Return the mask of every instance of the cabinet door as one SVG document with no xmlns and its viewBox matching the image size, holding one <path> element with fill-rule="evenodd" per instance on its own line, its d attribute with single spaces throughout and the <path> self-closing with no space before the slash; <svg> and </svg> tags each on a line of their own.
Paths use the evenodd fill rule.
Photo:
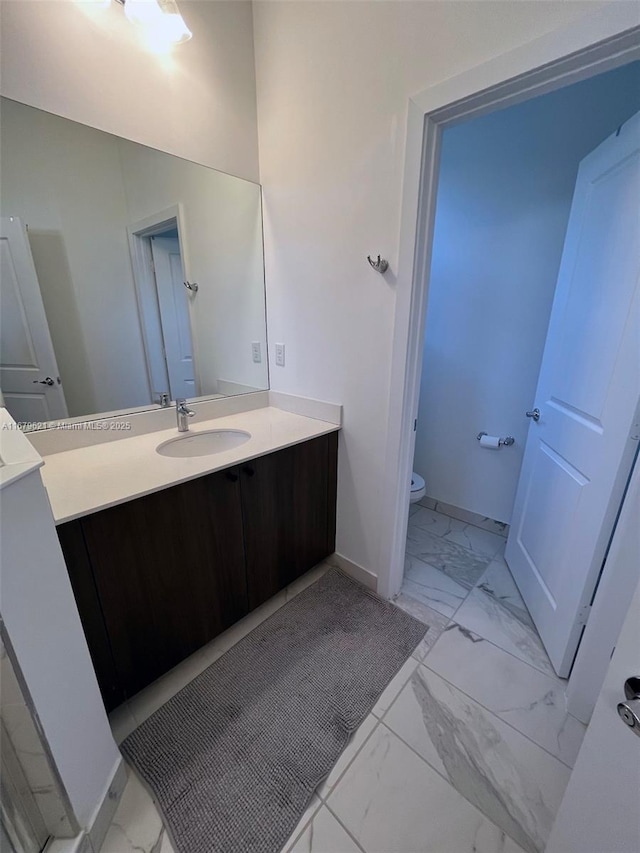
<svg viewBox="0 0 640 853">
<path fill-rule="evenodd" d="M 112 508 L 84 518 L 82 524 L 116 668 L 126 695 L 130 696 L 154 680 L 243 616 L 248 611 L 238 473 L 236 469 L 229 469 Z"/>
<path fill-rule="evenodd" d="M 253 609 L 333 552 L 335 545 L 335 523 L 337 432 L 256 459 L 241 466 L 242 500 L 249 607 Z"/>
<path fill-rule="evenodd" d="M 57 531 L 90 654 L 107 712 L 118 706 L 125 699 L 116 669 L 97 591 L 91 565 L 84 538 L 81 520 L 76 520 L 58 526 Z"/>
</svg>

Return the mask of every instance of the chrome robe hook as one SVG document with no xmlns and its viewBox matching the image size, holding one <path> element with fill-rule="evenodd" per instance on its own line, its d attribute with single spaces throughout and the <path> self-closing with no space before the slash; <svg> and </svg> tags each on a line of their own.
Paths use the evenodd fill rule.
<svg viewBox="0 0 640 853">
<path fill-rule="evenodd" d="M 367 256 L 367 259 L 372 268 L 379 273 L 384 274 L 388 268 L 389 265 L 387 260 L 384 259 L 383 260 L 379 254 L 376 261 L 372 260 L 371 256 Z"/>
</svg>

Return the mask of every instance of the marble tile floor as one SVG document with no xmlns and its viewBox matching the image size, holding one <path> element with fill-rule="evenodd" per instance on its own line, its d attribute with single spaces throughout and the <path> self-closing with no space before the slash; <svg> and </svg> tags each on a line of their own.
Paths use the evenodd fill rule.
<svg viewBox="0 0 640 853">
<path fill-rule="evenodd" d="M 505 540 L 491 531 L 468 531 L 468 524 L 421 506 L 410 520 L 409 538 L 420 545 L 419 553 L 408 553 L 405 585 L 394 603 L 430 626 L 423 640 L 387 687 L 314 797 L 281 853 L 542 853 L 586 728 L 565 711 L 565 682 L 555 676 L 502 556 Z M 121 741 L 132 729 L 266 617 L 328 569 L 323 563 L 116 711 L 110 717 L 115 739 Z M 152 798 L 132 772 L 103 849 L 103 853 L 174 853 Z M 424 560 L 425 555 L 436 555 L 435 565 Z"/>
<path fill-rule="evenodd" d="M 382 718 L 382 724 L 421 757 L 521 849 L 535 853 L 543 849 L 585 732 L 585 726 L 566 712 L 565 681 L 556 676 L 503 557 L 505 539 L 485 530 L 471 531 L 470 526 L 425 506 L 420 506 L 409 518 L 404 584 L 395 604 L 421 618 L 419 608 L 430 608 L 446 619 L 433 646 L 427 649 Z"/>
</svg>

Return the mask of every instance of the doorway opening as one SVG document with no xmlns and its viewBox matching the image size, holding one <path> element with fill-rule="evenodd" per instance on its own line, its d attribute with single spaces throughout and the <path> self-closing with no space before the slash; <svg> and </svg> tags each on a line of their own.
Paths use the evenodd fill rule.
<svg viewBox="0 0 640 853">
<path fill-rule="evenodd" d="M 626 30 L 618 23 L 610 26 L 594 19 L 572 30 L 570 42 L 576 47 L 573 54 L 562 53 L 559 39 L 542 39 L 427 91 L 410 102 L 399 282 L 413 280 L 407 291 L 399 288 L 392 364 L 391 409 L 386 467 L 385 528 L 382 533 L 377 591 L 392 598 L 399 592 L 403 577 L 405 542 L 410 495 L 407 487 L 413 467 L 414 435 L 412 430 L 418 407 L 427 296 L 432 255 L 432 241 L 436 219 L 436 192 L 444 131 L 466 120 L 495 112 L 631 63 L 639 59 L 638 28 L 630 21 Z M 476 437 L 483 431 L 501 438 L 511 434 L 499 424 L 476 424 L 471 437 L 475 448 L 489 458 L 504 459 L 510 448 L 502 447 L 497 453 L 479 449 Z M 608 532 L 602 518 L 601 540 L 607 539 L 618 507 L 613 502 L 603 515 L 611 515 Z M 630 463 L 625 472 L 621 466 L 615 485 L 621 498 Z M 600 685 L 596 674 L 590 687 L 595 699 Z M 556 669 L 567 675 L 566 657 Z M 485 513 L 503 524 L 508 518 Z M 535 407 L 532 400 L 524 409 L 529 412 Z M 606 541 L 599 541 L 603 554 L 606 549 Z"/>
<path fill-rule="evenodd" d="M 619 147 L 629 156 L 622 137 L 630 134 L 634 115 L 640 111 L 640 62 L 634 62 L 516 105 L 448 128 L 443 132 L 413 469 L 426 496 L 410 505 L 402 595 L 432 608 L 472 630 L 481 628 L 512 654 L 564 676 L 568 674 L 588 610 L 583 603 L 571 637 L 562 628 L 575 614 L 574 589 L 563 592 L 563 547 L 571 548 L 584 566 L 588 561 L 570 535 L 582 532 L 572 521 L 585 491 L 597 489 L 598 465 L 584 456 L 602 454 L 611 432 L 601 419 L 606 399 L 596 399 L 582 386 L 585 377 L 573 377 L 562 348 L 570 347 L 573 358 L 587 362 L 583 373 L 598 386 L 597 364 L 604 364 L 615 341 L 595 342 L 599 326 L 613 337 L 623 333 L 609 312 L 615 297 L 611 291 L 604 306 L 598 284 L 585 272 L 571 282 L 564 267 L 588 253 L 588 263 L 613 267 L 608 243 L 592 235 L 589 246 L 572 252 L 573 220 L 588 214 L 580 194 L 594 149 L 612 147 L 605 170 L 621 168 L 627 183 L 615 204 L 606 174 L 599 167 L 589 179 L 590 193 L 605 193 L 600 204 L 610 206 L 606 218 L 632 220 L 631 178 L 617 154 Z M 605 487 L 613 492 L 601 542 L 595 544 L 601 564 L 635 449 L 624 436 L 623 456 L 619 484 Z M 621 319 L 626 316 L 635 287 L 634 263 L 617 274 L 628 281 L 626 293 L 619 279 Z M 514 576 L 553 663 L 552 670 L 510 575 Z M 592 581 L 575 570 L 572 581 L 585 584 Z M 495 625 L 486 624 L 488 606 L 494 607 Z M 570 445 L 581 441 L 589 445 L 584 455 Z M 621 224 L 619 241 L 631 249 L 633 238 L 625 240 Z M 506 537 L 512 520 L 518 527 L 509 536 L 505 563 Z M 541 365 L 549 376 L 540 386 Z M 481 579 L 481 590 L 470 592 Z"/>
<path fill-rule="evenodd" d="M 191 318 L 192 302 L 197 290 L 197 284 L 187 282 L 184 273 L 183 255 L 184 247 L 181 235 L 180 211 L 178 207 L 159 213 L 133 225 L 128 230 L 136 293 L 152 401 L 165 405 L 171 400 L 196 397 L 200 394 L 194 358 L 194 346 Z"/>
</svg>

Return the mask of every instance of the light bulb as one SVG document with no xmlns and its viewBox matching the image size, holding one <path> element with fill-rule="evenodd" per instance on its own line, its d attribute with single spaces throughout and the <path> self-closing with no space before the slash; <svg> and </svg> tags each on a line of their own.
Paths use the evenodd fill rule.
<svg viewBox="0 0 640 853">
<path fill-rule="evenodd" d="M 182 43 L 192 38 L 192 34 L 179 11 L 176 0 L 158 0 L 158 5 L 163 14 L 163 24 L 168 37 L 175 43 Z"/>
<path fill-rule="evenodd" d="M 162 13 L 156 0 L 126 0 L 124 8 L 126 16 L 131 23 L 145 27 L 154 27 Z"/>
<path fill-rule="evenodd" d="M 179 11 L 175 0 L 125 0 L 125 14 L 132 23 L 139 25 L 145 29 L 149 38 L 156 44 L 176 44 L 189 40 L 192 36 Z"/>
</svg>

